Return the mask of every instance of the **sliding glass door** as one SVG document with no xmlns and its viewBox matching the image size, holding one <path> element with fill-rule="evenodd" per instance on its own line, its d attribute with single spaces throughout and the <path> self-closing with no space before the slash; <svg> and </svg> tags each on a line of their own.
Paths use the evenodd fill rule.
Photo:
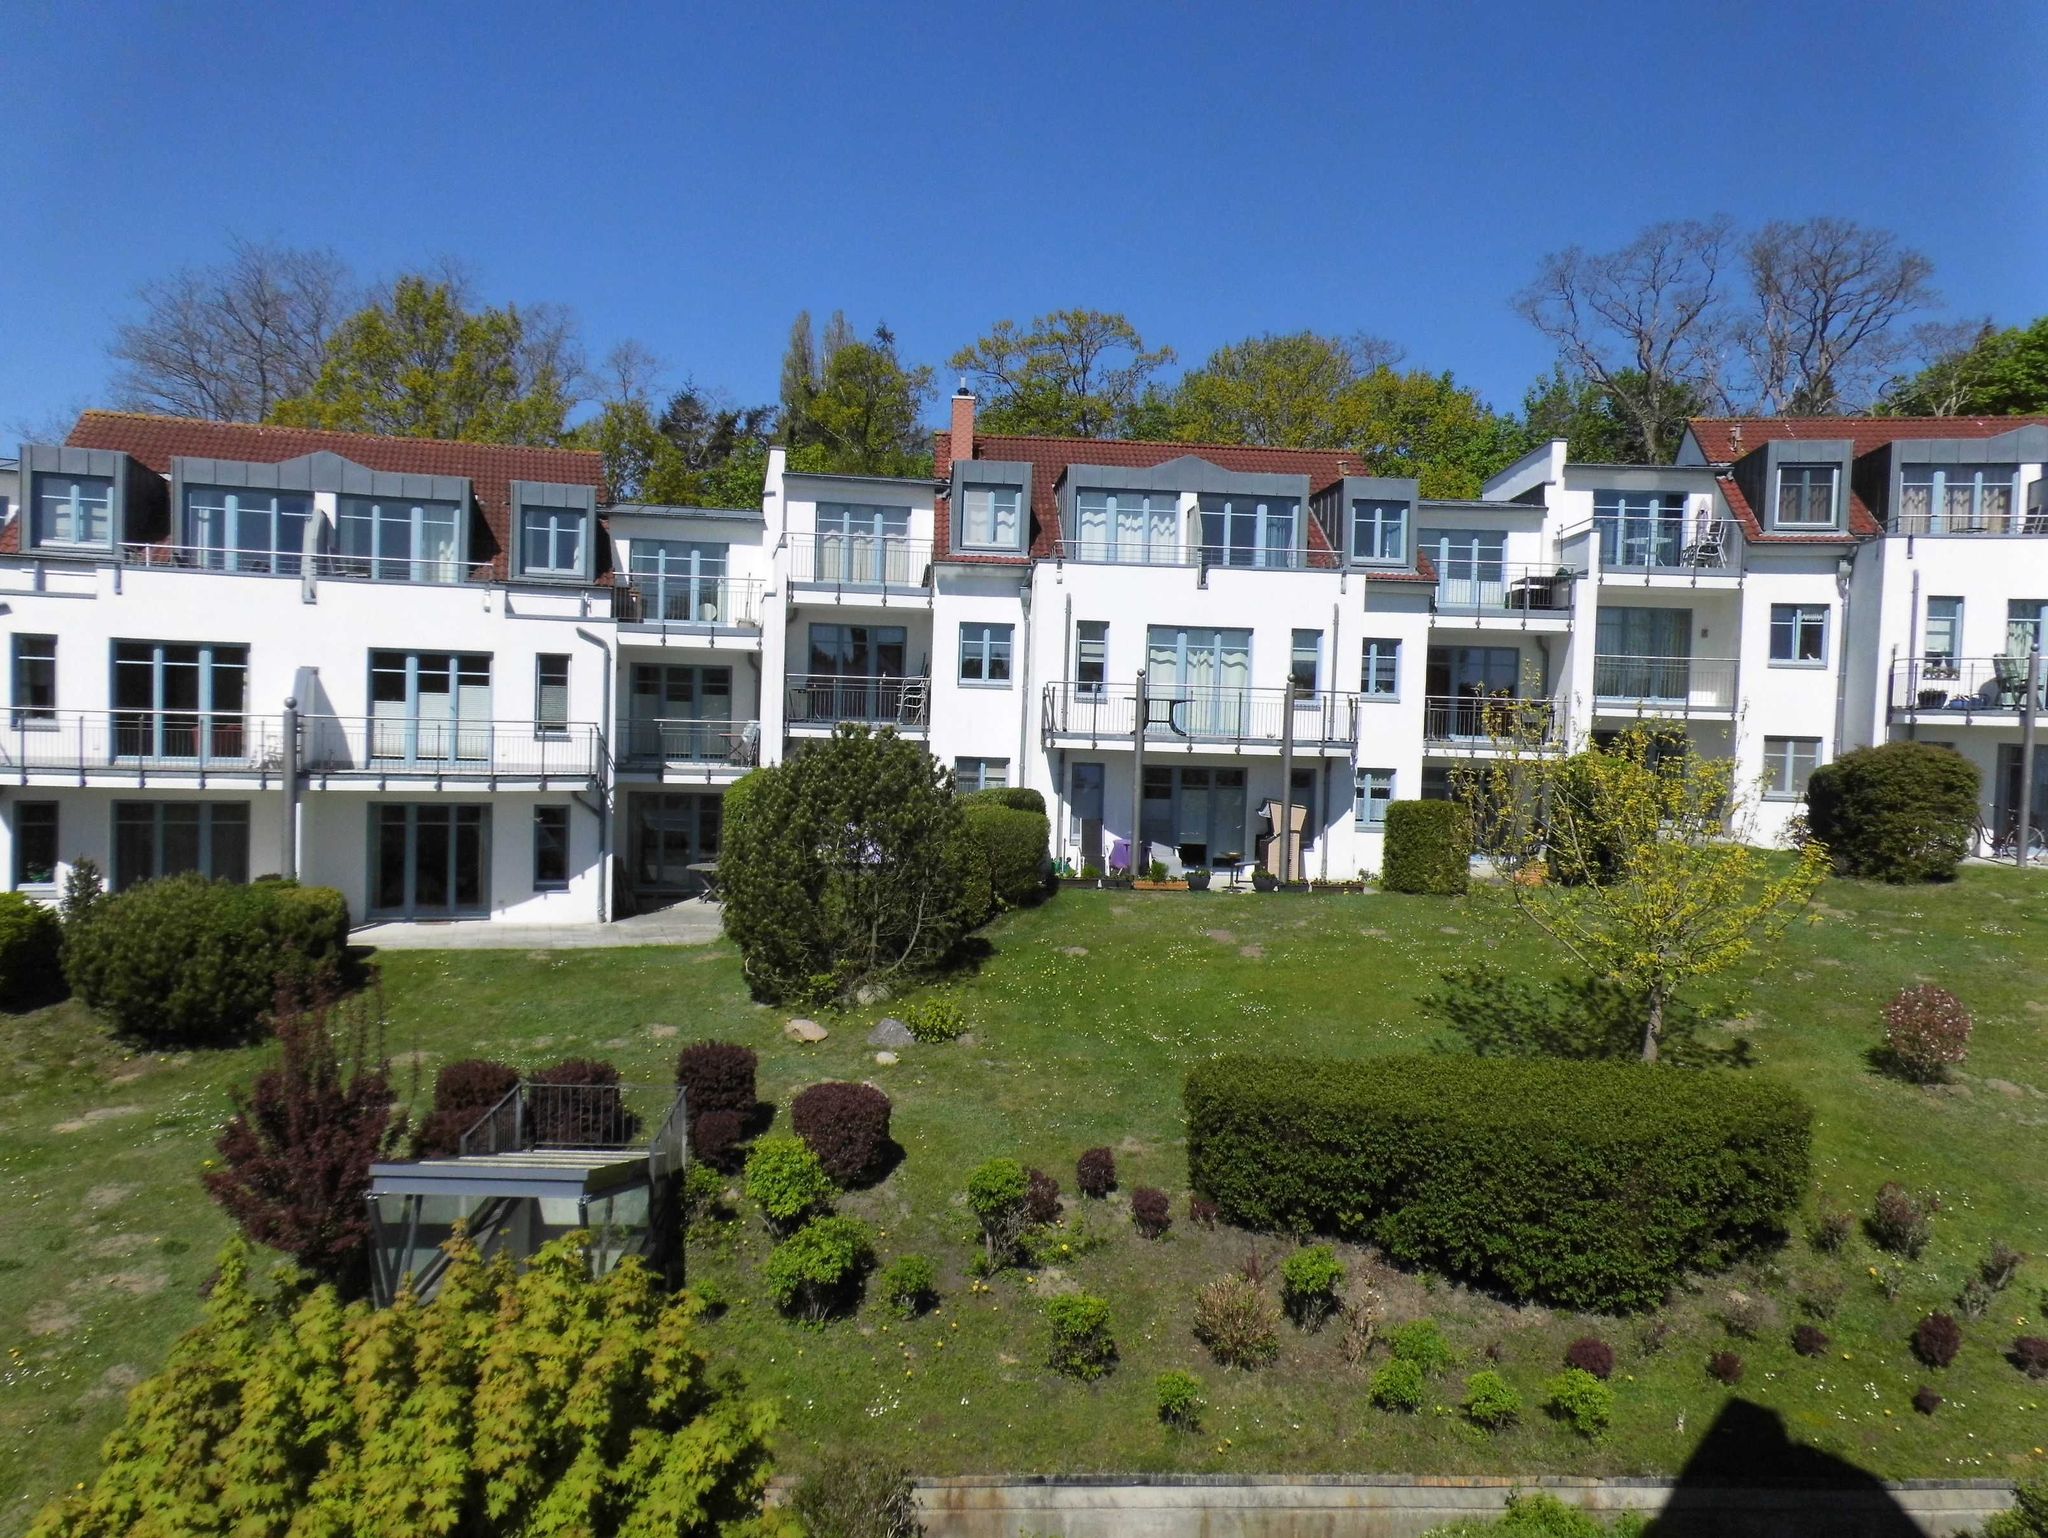
<svg viewBox="0 0 2048 1538">
<path fill-rule="evenodd" d="M 904 507 L 820 503 L 816 512 L 815 578 L 820 581 L 860 585 L 913 585 L 922 579 L 921 562 L 914 562 L 907 544 L 911 509 Z"/>
<path fill-rule="evenodd" d="M 668 761 L 725 762 L 731 751 L 732 692 L 730 668 L 720 666 L 636 664 L 632 672 L 632 692 L 629 713 L 629 751 L 635 758 L 657 758 Z"/>
<path fill-rule="evenodd" d="M 248 647 L 144 641 L 113 644 L 114 748 L 115 758 L 168 759 L 201 762 L 213 759 L 238 759 L 244 756 Z"/>
<path fill-rule="evenodd" d="M 1690 609 L 1603 607 L 1597 619 L 1594 694 L 1603 697 L 1687 701 L 1691 692 L 1690 643 L 1693 629 Z"/>
<path fill-rule="evenodd" d="M 489 655 L 376 651 L 371 654 L 371 754 L 375 760 L 427 765 L 455 762 L 483 762 L 489 758 L 492 727 Z"/>
<path fill-rule="evenodd" d="M 1155 626 L 1148 628 L 1147 693 L 1153 701 L 1172 700 L 1172 729 L 1192 737 L 1240 737 L 1250 727 L 1250 629 Z"/>
<path fill-rule="evenodd" d="M 488 912 L 488 864 L 489 808 L 479 805 L 438 803 L 420 804 L 377 803 L 373 808 L 371 863 L 371 902 L 373 916 L 400 918 L 444 918 Z"/>
</svg>

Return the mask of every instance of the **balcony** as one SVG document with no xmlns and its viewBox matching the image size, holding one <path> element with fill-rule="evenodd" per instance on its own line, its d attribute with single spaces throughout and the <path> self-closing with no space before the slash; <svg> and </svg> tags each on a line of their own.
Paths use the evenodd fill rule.
<svg viewBox="0 0 2048 1538">
<path fill-rule="evenodd" d="M 760 727 L 758 721 L 635 717 L 625 723 L 621 764 L 630 769 L 682 769 L 687 779 L 710 781 L 721 778 L 721 771 L 730 771 L 733 779 L 759 762 Z"/>
<path fill-rule="evenodd" d="M 859 596 L 909 593 L 930 598 L 933 544 L 888 535 L 793 534 L 786 537 L 788 579 L 792 585 L 826 588 L 841 594 L 850 592 Z"/>
<path fill-rule="evenodd" d="M 1741 576 L 1740 546 L 1731 521 L 1721 518 L 1633 520 L 1613 521 L 1596 517 L 1593 524 L 1603 580 L 1644 580 L 1659 576 L 1682 578 L 1695 585 L 1704 579 L 1735 579 Z"/>
<path fill-rule="evenodd" d="M 146 543 L 124 543 L 121 548 L 121 565 L 133 568 L 198 572 L 218 575 L 302 577 L 309 575 L 322 580 L 377 581 L 429 585 L 456 585 L 479 580 L 475 573 L 486 568 L 469 566 L 451 556 L 415 557 L 392 555 L 346 554 L 327 550 L 309 554 L 294 550 L 280 551 Z"/>
<path fill-rule="evenodd" d="M 2008 726 L 2016 722 L 2024 709 L 2029 662 L 2026 657 L 1956 658 L 1936 657 L 1896 661 L 1892 669 L 1888 707 L 1893 718 L 1913 717 L 1946 724 L 1984 719 Z M 2044 684 L 2035 702 L 2037 713 L 2048 713 L 2048 665 L 2044 665 Z"/>
<path fill-rule="evenodd" d="M 1287 688 L 1230 688 L 1148 685 L 1145 692 L 1147 746 L 1278 751 L 1283 741 Z M 1138 710 L 1137 685 L 1057 681 L 1044 685 L 1042 731 L 1048 741 L 1084 742 L 1094 748 L 1133 744 Z M 1295 696 L 1292 738 L 1296 747 L 1312 753 L 1349 752 L 1357 733 L 1358 695 L 1319 691 Z"/>
<path fill-rule="evenodd" d="M 1424 702 L 1424 741 L 1426 753 L 1478 756 L 1512 751 L 1547 752 L 1561 749 L 1565 741 L 1565 713 L 1560 701 L 1494 696 L 1428 696 Z"/>
<path fill-rule="evenodd" d="M 4 738 L 0 738 L 0 771 L 26 785 L 64 780 L 83 785 L 95 780 L 139 784 L 169 779 L 203 784 L 216 776 L 267 782 L 282 772 L 286 759 L 280 718 L 214 712 L 170 711 L 46 711 L 17 709 L 9 713 Z"/>
<path fill-rule="evenodd" d="M 1604 714 L 1666 715 L 1731 714 L 1734 708 L 1736 665 L 1735 659 L 1681 657 L 1595 656 L 1593 692 L 1596 712 Z"/>
<path fill-rule="evenodd" d="M 301 764 L 308 777 L 323 782 L 334 779 L 372 783 L 429 781 L 491 784 L 502 781 L 531 782 L 544 789 L 553 784 L 595 785 L 602 777 L 606 756 L 603 735 L 590 723 L 541 724 L 531 720 L 502 721 L 398 716 L 359 718 L 308 715 L 301 719 Z"/>
<path fill-rule="evenodd" d="M 684 578 L 617 575 L 611 589 L 614 618 L 620 623 L 661 629 L 716 630 L 741 629 L 758 630 L 763 582 L 759 578 L 715 577 Z"/>
<path fill-rule="evenodd" d="M 903 732 L 923 732 L 929 725 L 930 685 L 922 678 L 797 674 L 789 676 L 785 694 L 785 722 L 791 729 L 829 729 L 843 723 L 894 727 Z"/>
<path fill-rule="evenodd" d="M 1509 565 L 1496 562 L 1467 563 L 1464 574 L 1439 573 L 1434 595 L 1437 615 L 1472 618 L 1481 621 L 1502 620 L 1521 626 L 1540 621 L 1570 622 L 1578 573 L 1568 568 L 1551 565 Z"/>
<path fill-rule="evenodd" d="M 1125 539 L 1104 538 L 1060 539 L 1055 546 L 1058 559 L 1065 563 L 1191 568 L 1205 575 L 1211 570 L 1262 571 L 1337 570 L 1341 564 L 1336 553 L 1326 549 L 1204 545 L 1131 538 Z"/>
<path fill-rule="evenodd" d="M 2023 508 L 2013 505 L 2010 496 L 1989 498 L 1974 507 L 1959 495 L 1956 506 L 1948 510 L 1900 509 L 1885 521 L 1887 533 L 1909 536 L 1986 536 L 1991 537 L 2048 536 L 2048 503 Z"/>
</svg>

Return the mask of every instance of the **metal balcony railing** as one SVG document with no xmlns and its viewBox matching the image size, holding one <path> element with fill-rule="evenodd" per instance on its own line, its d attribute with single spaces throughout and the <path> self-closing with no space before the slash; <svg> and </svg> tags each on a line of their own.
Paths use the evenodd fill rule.
<svg viewBox="0 0 2048 1538">
<path fill-rule="evenodd" d="M 208 572 L 218 574 L 297 577 L 319 560 L 298 550 L 278 551 L 144 543 L 124 543 L 121 548 L 122 565 L 131 567 Z"/>
<path fill-rule="evenodd" d="M 399 716 L 360 718 L 309 715 L 301 718 L 301 749 L 303 769 L 310 775 L 372 777 L 404 775 L 482 779 L 593 780 L 602 773 L 604 758 L 603 738 L 595 726 L 587 723 L 550 723 Z"/>
<path fill-rule="evenodd" d="M 1283 688 L 1222 688 L 1146 684 L 1146 741 L 1246 745 L 1279 744 L 1283 738 L 1287 690 Z M 1134 739 L 1138 706 L 1137 685 L 1056 681 L 1045 684 L 1042 703 L 1044 732 L 1109 742 Z M 1293 737 L 1296 744 L 1306 746 L 1348 745 L 1357 738 L 1358 694 L 1315 691 L 1295 696 Z"/>
<path fill-rule="evenodd" d="M 1140 538 L 1095 537 L 1057 540 L 1056 553 L 1061 561 L 1082 564 L 1100 564 L 1175 567 L 1192 567 L 1200 564 L 1200 547 L 1169 540 L 1151 540 Z"/>
<path fill-rule="evenodd" d="M 1564 711 L 1559 701 L 1482 695 L 1428 696 L 1425 700 L 1424 739 L 1427 744 L 1452 747 L 1545 748 L 1559 745 L 1564 739 Z"/>
<path fill-rule="evenodd" d="M 758 628 L 763 580 L 756 578 L 716 577 L 682 578 L 636 575 L 615 577 L 611 591 L 614 617 L 624 624 L 729 628 Z"/>
<path fill-rule="evenodd" d="M 606 1150 L 639 1146 L 648 1127 L 657 1129 L 650 1156 L 680 1159 L 680 1150 L 670 1146 L 680 1125 L 673 1112 L 682 1099 L 682 1090 L 664 1091 L 619 1083 L 565 1084 L 525 1081 L 513 1088 L 460 1137 L 459 1152 L 462 1157 L 482 1157 L 541 1149 Z"/>
<path fill-rule="evenodd" d="M 922 678 L 876 677 L 800 674 L 789 677 L 785 695 L 786 722 L 791 725 L 834 725 L 844 722 L 923 728 L 928 725 L 930 689 L 928 681 Z"/>
<path fill-rule="evenodd" d="M 1939 712 L 1964 718 L 1985 714 L 2016 716 L 2024 707 L 2029 664 L 2028 658 L 2022 655 L 1982 658 L 1923 657 L 1895 662 L 1891 675 L 1889 710 L 1893 712 Z M 2035 702 L 2038 712 L 2048 712 L 2048 682 Z M 2048 677 L 2048 664 L 2044 664 L 2044 677 Z"/>
<path fill-rule="evenodd" d="M 1982 502 L 1973 503 L 1959 490 L 1950 505 L 1944 508 L 1900 508 L 1885 523 L 1888 532 L 1899 535 L 1930 536 L 2048 536 L 2048 505 L 2017 506 L 2009 494 L 1985 497 Z"/>
<path fill-rule="evenodd" d="M 1554 565 L 1514 565 L 1501 563 L 1455 563 L 1439 572 L 1434 602 L 1439 613 L 1456 615 L 1560 618 L 1569 616 L 1573 605 L 1574 585 L 1579 573 Z"/>
<path fill-rule="evenodd" d="M 1620 575 L 1736 575 L 1740 569 L 1740 552 L 1736 533 L 1728 520 L 1714 517 L 1701 518 L 1615 519 L 1596 516 L 1593 522 L 1602 573 Z"/>
<path fill-rule="evenodd" d="M 1734 659 L 1595 655 L 1593 694 L 1598 702 L 1623 704 L 1668 713 L 1733 710 L 1736 666 Z"/>
<path fill-rule="evenodd" d="M 235 775 L 260 775 L 281 771 L 286 761 L 280 718 L 215 711 L 103 711 L 41 710 L 22 706 L 7 712 L 5 738 L 0 740 L 0 767 L 8 772 L 57 771 L 70 773 L 164 771 Z"/>
<path fill-rule="evenodd" d="M 758 721 L 633 717 L 625 723 L 625 761 L 638 764 L 673 763 L 751 767 L 758 763 L 760 730 Z"/>
<path fill-rule="evenodd" d="M 932 543 L 893 536 L 826 533 L 788 536 L 789 578 L 792 582 L 843 589 L 902 590 L 927 590 L 931 585 Z"/>
</svg>

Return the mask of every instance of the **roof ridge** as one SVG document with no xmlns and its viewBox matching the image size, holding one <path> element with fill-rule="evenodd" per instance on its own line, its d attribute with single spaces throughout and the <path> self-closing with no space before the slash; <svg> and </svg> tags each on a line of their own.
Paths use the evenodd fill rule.
<svg viewBox="0 0 2048 1538">
<path fill-rule="evenodd" d="M 976 440 L 1003 440 L 1023 442 L 1145 447 L 1171 447 L 1185 450 L 1220 449 L 1242 452 L 1302 454 L 1358 460 L 1360 456 L 1352 450 L 1226 443 L 1207 441 L 1172 440 L 1110 439 L 1053 435 L 993 433 L 976 430 Z M 950 436 L 949 430 L 939 429 Z"/>
<path fill-rule="evenodd" d="M 505 450 L 518 452 L 574 454 L 602 460 L 602 451 L 564 446 L 502 443 L 434 437 L 417 437 L 278 423 L 245 423 L 124 409 L 86 407 L 79 412 L 79 423 L 88 417 L 112 418 L 241 432 L 313 434 L 371 442 L 447 447 L 468 452 L 479 450 Z"/>
</svg>

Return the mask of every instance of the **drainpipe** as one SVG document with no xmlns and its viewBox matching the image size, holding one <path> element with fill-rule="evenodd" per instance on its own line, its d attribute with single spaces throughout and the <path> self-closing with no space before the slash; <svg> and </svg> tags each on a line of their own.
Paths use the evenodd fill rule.
<svg viewBox="0 0 2048 1538">
<path fill-rule="evenodd" d="M 298 738 L 299 732 L 298 701 L 295 695 L 284 699 L 281 721 L 282 749 L 282 785 L 284 799 L 281 873 L 285 879 L 296 881 L 299 873 L 298 846 L 298 812 L 300 795 Z"/>
<path fill-rule="evenodd" d="M 1842 606 L 1842 621 L 1836 647 L 1837 695 L 1834 726 L 1833 757 L 1839 758 L 1843 751 L 1848 699 L 1850 640 L 1852 635 L 1853 575 L 1857 552 L 1853 547 L 1848 555 L 1837 560 L 1838 585 Z"/>
<path fill-rule="evenodd" d="M 603 694 L 601 707 L 603 752 L 597 760 L 598 781 L 599 859 L 598 922 L 610 921 L 612 870 L 612 804 L 614 781 L 611 753 L 614 728 L 613 656 L 610 643 L 602 636 L 577 625 L 575 635 L 599 648 L 602 659 Z"/>
</svg>

